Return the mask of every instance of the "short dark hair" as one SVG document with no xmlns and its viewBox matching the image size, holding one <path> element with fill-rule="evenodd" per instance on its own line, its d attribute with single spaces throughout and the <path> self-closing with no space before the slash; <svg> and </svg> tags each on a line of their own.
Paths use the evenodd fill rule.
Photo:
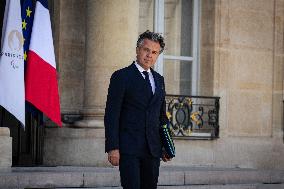
<svg viewBox="0 0 284 189">
<path fill-rule="evenodd" d="M 143 44 L 144 39 L 148 39 L 152 41 L 157 42 L 160 44 L 160 53 L 159 51 L 160 55 L 164 50 L 165 46 L 164 39 L 162 35 L 158 33 L 152 32 L 148 30 L 147 29 L 144 33 L 140 34 L 136 44 L 138 48 L 141 44 Z"/>
</svg>

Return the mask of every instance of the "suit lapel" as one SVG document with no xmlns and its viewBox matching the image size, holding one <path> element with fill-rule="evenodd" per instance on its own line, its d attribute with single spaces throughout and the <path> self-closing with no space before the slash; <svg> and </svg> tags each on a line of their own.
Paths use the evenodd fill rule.
<svg viewBox="0 0 284 189">
<path fill-rule="evenodd" d="M 134 71 L 134 77 L 137 79 L 134 79 L 138 82 L 140 82 L 136 84 L 139 85 L 145 85 L 145 80 L 141 74 L 138 69 L 135 65 L 134 62 L 133 62 L 131 66 Z"/>
<path fill-rule="evenodd" d="M 134 63 L 131 66 L 131 67 L 133 71 L 133 82 L 132 80 L 133 86 L 133 90 L 140 90 L 140 95 L 139 93 L 140 98 L 140 102 L 144 104 L 147 107 L 150 101 L 150 100 L 147 94 L 146 93 L 147 89 L 147 85 L 145 80 L 140 72 Z M 141 88 L 142 88 L 142 90 L 138 89 Z"/>
<path fill-rule="evenodd" d="M 162 88 L 162 84 L 159 78 L 157 73 L 152 69 L 151 68 L 151 72 L 152 72 L 155 84 L 155 92 L 151 99 L 150 100 L 148 104 L 149 105 L 153 104 L 157 99 L 160 95 L 163 89 Z M 142 75 L 133 62 L 133 64 L 131 66 L 134 72 L 135 82 L 137 82 L 136 85 L 139 86 L 141 85 L 142 86 L 145 88 L 145 91 L 147 90 L 146 87 L 147 88 L 145 80 Z M 145 96 L 146 98 L 146 95 Z"/>
</svg>

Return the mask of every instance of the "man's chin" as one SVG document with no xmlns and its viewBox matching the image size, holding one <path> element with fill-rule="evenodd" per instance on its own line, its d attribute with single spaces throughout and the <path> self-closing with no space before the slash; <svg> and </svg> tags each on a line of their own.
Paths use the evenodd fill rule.
<svg viewBox="0 0 284 189">
<path fill-rule="evenodd" d="M 153 64 L 149 61 L 147 63 L 146 61 L 144 65 L 146 65 L 144 66 L 150 68 L 152 65 Z"/>
</svg>

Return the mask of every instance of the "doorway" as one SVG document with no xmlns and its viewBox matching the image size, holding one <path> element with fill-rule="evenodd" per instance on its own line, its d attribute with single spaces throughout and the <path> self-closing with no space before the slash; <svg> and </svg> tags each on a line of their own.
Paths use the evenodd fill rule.
<svg viewBox="0 0 284 189">
<path fill-rule="evenodd" d="M 43 150 L 44 134 L 44 130 L 40 115 L 35 116 L 30 113 L 26 113 L 26 124 L 24 129 L 14 116 L 4 109 L 5 108 L 0 107 L 0 127 L 8 127 L 10 130 L 10 137 L 12 137 L 12 166 L 38 166 L 43 164 Z"/>
</svg>

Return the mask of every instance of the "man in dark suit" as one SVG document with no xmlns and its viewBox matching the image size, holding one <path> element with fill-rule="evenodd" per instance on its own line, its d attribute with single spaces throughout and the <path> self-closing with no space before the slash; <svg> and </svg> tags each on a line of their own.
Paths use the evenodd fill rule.
<svg viewBox="0 0 284 189">
<path fill-rule="evenodd" d="M 160 126 L 166 124 L 168 120 L 166 116 L 164 78 L 151 68 L 156 62 L 159 55 L 164 49 L 165 44 L 163 37 L 159 34 L 147 30 L 139 36 L 136 49 L 137 60 L 127 67 L 114 72 L 111 77 L 108 92 L 105 114 L 105 150 L 108 154 L 108 159 L 111 164 L 115 166 L 119 165 L 121 184 L 124 189 L 153 189 L 157 187 L 159 172 L 160 160 L 161 156 L 164 162 L 172 160 L 163 152 L 159 130 Z"/>
</svg>

